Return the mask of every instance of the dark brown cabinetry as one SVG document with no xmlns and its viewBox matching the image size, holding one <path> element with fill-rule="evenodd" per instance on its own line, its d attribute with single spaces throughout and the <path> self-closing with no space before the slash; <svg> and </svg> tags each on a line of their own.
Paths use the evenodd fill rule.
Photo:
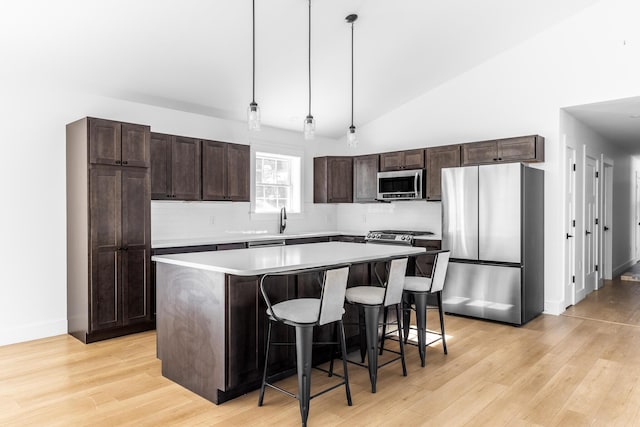
<svg viewBox="0 0 640 427">
<path fill-rule="evenodd" d="M 250 201 L 250 146 L 203 140 L 202 145 L 202 200 Z"/>
<path fill-rule="evenodd" d="M 353 202 L 371 202 L 376 201 L 377 195 L 377 174 L 379 170 L 379 155 L 373 154 L 374 155 L 357 156 L 353 158 L 353 162 L 354 174 L 353 172 L 354 187 Z"/>
<path fill-rule="evenodd" d="M 441 200 L 441 172 L 442 168 L 453 167 L 459 167 L 461 163 L 460 158 L 461 152 L 460 145 L 450 145 L 438 147 L 427 148 L 425 153 L 427 178 L 426 179 L 426 199 L 432 201 Z"/>
<path fill-rule="evenodd" d="M 417 149 L 411 150 L 384 153 L 380 154 L 380 171 L 389 171 L 407 169 L 420 169 L 424 168 L 424 149 Z"/>
<path fill-rule="evenodd" d="M 89 156 L 91 164 L 122 165 L 136 167 L 149 167 L 150 163 L 149 142 L 149 127 L 147 126 L 117 122 L 109 120 L 89 118 L 89 137 L 92 142 L 89 149 Z"/>
<path fill-rule="evenodd" d="M 329 156 L 325 157 L 314 158 L 314 203 L 351 203 L 353 200 L 353 162 L 352 157 Z"/>
<path fill-rule="evenodd" d="M 201 147 L 200 140 L 192 138 L 155 133 L 151 133 L 151 198 L 155 200 L 199 200 L 201 196 Z"/>
<path fill-rule="evenodd" d="M 462 145 L 462 166 L 502 162 L 539 162 L 544 161 L 544 138 L 538 135 L 527 136 L 477 142 Z"/>
<path fill-rule="evenodd" d="M 93 126 L 96 119 L 88 118 L 67 125 L 67 270 L 68 280 L 67 299 L 69 332 L 85 343 L 153 328 L 154 322 L 151 305 L 150 260 L 150 181 L 149 168 L 132 166 L 131 158 L 149 159 L 149 128 L 137 125 L 120 124 L 120 130 L 126 127 L 146 129 L 146 134 L 138 138 L 142 141 L 146 140 L 146 152 L 140 152 L 133 156 L 122 156 L 120 163 L 92 162 L 92 156 L 86 153 L 101 153 L 94 159 L 106 159 L 105 151 L 93 144 L 104 144 L 107 128 L 118 129 L 115 125 L 111 126 L 109 121 L 97 120 L 99 126 Z M 97 143 L 93 138 L 102 133 Z"/>
<path fill-rule="evenodd" d="M 415 258 L 415 275 L 420 276 L 427 277 L 431 277 L 435 255 L 420 255 Z M 424 247 L 428 251 L 437 250 L 441 249 L 441 240 L 429 240 L 415 239 L 414 245 L 418 247 Z"/>
</svg>

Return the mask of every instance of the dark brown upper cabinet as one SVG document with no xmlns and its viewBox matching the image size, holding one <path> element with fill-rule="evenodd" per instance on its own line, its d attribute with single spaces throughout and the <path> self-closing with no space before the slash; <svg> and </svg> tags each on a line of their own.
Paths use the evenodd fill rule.
<svg viewBox="0 0 640 427">
<path fill-rule="evenodd" d="M 374 154 L 372 155 L 357 156 L 353 158 L 353 165 L 354 171 L 353 175 L 354 183 L 354 188 L 353 201 L 359 203 L 376 201 L 377 193 L 377 174 L 379 170 L 379 155 Z"/>
<path fill-rule="evenodd" d="M 426 160 L 426 171 L 427 175 L 426 182 L 426 199 L 433 201 L 441 200 L 441 172 L 442 168 L 453 167 L 459 167 L 461 164 L 461 145 L 450 145 L 428 148 L 427 147 L 425 156 Z"/>
<path fill-rule="evenodd" d="M 136 167 L 150 167 L 149 134 L 150 130 L 149 126 L 125 123 L 102 119 L 88 118 L 90 146 L 89 152 L 90 164 L 118 165 Z"/>
<path fill-rule="evenodd" d="M 353 202 L 353 158 L 346 156 L 328 156 L 322 157 L 314 158 L 314 203 L 349 203 Z"/>
<path fill-rule="evenodd" d="M 202 200 L 250 201 L 250 147 L 246 145 L 235 144 L 215 141 L 202 140 Z"/>
<path fill-rule="evenodd" d="M 462 166 L 502 162 L 540 162 L 544 161 L 544 138 L 538 135 L 526 136 L 462 144 Z"/>
<path fill-rule="evenodd" d="M 414 149 L 416 150 L 411 150 L 392 152 L 384 153 L 380 154 L 380 171 L 389 171 L 407 169 L 420 169 L 424 168 L 424 149 Z"/>
<path fill-rule="evenodd" d="M 199 139 L 155 133 L 151 133 L 151 198 L 155 200 L 199 200 L 201 196 L 201 143 Z"/>
</svg>

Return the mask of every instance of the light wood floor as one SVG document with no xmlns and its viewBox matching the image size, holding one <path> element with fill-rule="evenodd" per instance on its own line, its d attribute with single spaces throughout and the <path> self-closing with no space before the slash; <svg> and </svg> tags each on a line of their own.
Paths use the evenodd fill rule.
<svg viewBox="0 0 640 427">
<path fill-rule="evenodd" d="M 452 316 L 446 316 L 449 352 L 445 357 L 438 343 L 427 349 L 427 367 L 420 368 L 416 347 L 408 347 L 408 377 L 402 377 L 399 364 L 383 367 L 379 374 L 378 393 L 371 395 L 367 370 L 349 365 L 354 406 L 347 407 L 342 388 L 312 400 L 309 426 L 397 426 L 401 425 L 494 426 L 538 425 L 542 426 L 617 425 L 637 425 L 640 421 L 640 328 L 637 321 L 640 315 L 640 284 L 610 282 L 600 291 L 562 316 L 543 315 L 521 328 Z M 0 348 L 0 426 L 19 426 L 157 426 L 161 425 L 210 426 L 268 425 L 297 426 L 300 422 L 297 402 L 272 390 L 267 391 L 264 407 L 257 408 L 257 391 L 218 406 L 193 394 L 161 376 L 159 362 L 155 357 L 155 333 L 150 332 L 88 345 L 66 335 Z M 312 381 L 314 388 L 321 387 L 328 379 L 317 374 Z M 295 390 L 295 380 L 289 379 L 282 383 Z M 430 325 L 437 325 L 435 318 L 429 317 Z"/>
</svg>

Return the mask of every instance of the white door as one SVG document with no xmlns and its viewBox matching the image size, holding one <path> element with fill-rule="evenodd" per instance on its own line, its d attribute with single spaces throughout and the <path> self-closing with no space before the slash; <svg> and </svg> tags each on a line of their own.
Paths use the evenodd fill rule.
<svg viewBox="0 0 640 427">
<path fill-rule="evenodd" d="M 576 196 L 575 192 L 576 186 L 576 152 L 574 148 L 567 146 L 565 160 L 565 225 L 564 229 L 565 233 L 565 308 L 574 304 L 575 290 L 575 236 L 575 204 Z"/>
<path fill-rule="evenodd" d="M 597 272 L 598 252 L 597 232 L 598 228 L 596 224 L 598 209 L 598 161 L 593 157 L 585 155 L 583 220 L 584 228 L 583 261 L 584 271 L 584 285 L 580 290 L 576 292 L 576 302 L 580 301 L 588 294 L 596 289 L 598 276 Z"/>
<path fill-rule="evenodd" d="M 599 265 L 599 271 L 601 274 L 601 279 L 612 280 L 612 215 L 613 175 L 613 161 L 609 159 L 603 159 L 602 190 L 602 213 L 600 219 L 602 233 L 600 234 L 601 238 L 602 256 Z M 600 280 L 600 287 L 604 283 Z"/>
</svg>

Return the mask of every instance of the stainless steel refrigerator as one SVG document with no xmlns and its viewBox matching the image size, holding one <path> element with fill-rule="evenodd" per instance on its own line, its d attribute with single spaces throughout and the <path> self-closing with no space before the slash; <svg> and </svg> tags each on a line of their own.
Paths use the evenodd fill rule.
<svg viewBox="0 0 640 427">
<path fill-rule="evenodd" d="M 451 250 L 451 257 L 443 294 L 444 311 L 448 312 L 520 325 L 527 322 L 542 312 L 544 305 L 544 171 L 518 163 L 449 168 L 442 169 L 442 248 Z"/>
</svg>

